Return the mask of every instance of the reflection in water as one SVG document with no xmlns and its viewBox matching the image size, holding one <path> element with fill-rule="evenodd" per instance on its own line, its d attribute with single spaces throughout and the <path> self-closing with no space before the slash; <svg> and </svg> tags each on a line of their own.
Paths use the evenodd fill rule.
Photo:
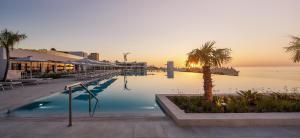
<svg viewBox="0 0 300 138">
<path fill-rule="evenodd" d="M 34 102 L 30 104 L 22 106 L 23 107 L 17 108 L 20 110 L 33 110 L 38 108 L 42 108 L 51 103 L 52 102 L 46 101 L 36 101 L 38 102 Z"/>
<path fill-rule="evenodd" d="M 83 94 L 81 94 L 73 99 L 77 100 L 88 101 L 89 99 L 89 94 L 85 93 Z"/>
<path fill-rule="evenodd" d="M 95 113 L 97 106 L 98 108 L 99 106 L 99 110 L 100 109 L 100 105 L 98 106 L 98 100 L 96 100 L 96 102 L 92 111 L 91 110 L 90 111 L 91 107 L 89 107 L 89 113 L 90 117 L 93 117 Z M 90 103 L 89 106 L 91 106 Z"/>
<path fill-rule="evenodd" d="M 169 78 L 173 79 L 174 77 L 174 71 L 172 70 L 168 70 L 167 73 L 167 78 Z"/>
<path fill-rule="evenodd" d="M 72 93 L 79 91 L 85 90 L 84 89 L 84 88 L 77 86 L 79 87 L 73 87 L 72 89 Z M 66 90 L 62 93 L 65 94 L 69 94 L 69 90 Z"/>
<path fill-rule="evenodd" d="M 128 87 L 127 82 L 128 84 L 127 77 L 128 76 L 124 75 L 124 90 L 125 90 L 129 91 L 130 89 Z"/>
<path fill-rule="evenodd" d="M 147 72 L 145 71 L 140 72 L 142 71 L 130 71 L 132 72 L 127 72 L 123 73 L 124 79 L 123 83 L 124 81 L 124 85 L 123 89 L 127 91 L 131 90 L 132 89 L 128 88 L 128 83 L 127 76 L 146 76 L 147 74 Z"/>
<path fill-rule="evenodd" d="M 85 93 L 81 94 L 74 98 L 74 99 L 79 100 L 87 101 L 90 100 L 88 106 L 89 112 L 89 116 L 92 117 L 93 117 L 97 107 L 98 107 L 99 107 L 99 111 L 100 109 L 100 105 L 98 106 L 98 101 L 95 96 L 94 98 L 93 96 L 91 99 L 91 95 L 86 92 L 85 90 Z M 96 87 L 95 87 L 91 90 L 89 91 L 91 92 L 96 96 L 100 93 L 104 91 L 107 88 L 114 82 L 118 79 L 115 78 L 113 78 L 101 84 L 97 83 L 96 82 Z M 92 110 L 91 107 L 93 103 L 92 101 L 96 101 L 93 108 Z"/>
<path fill-rule="evenodd" d="M 90 91 L 96 96 L 100 93 L 104 91 L 106 89 L 114 82 L 118 79 L 117 78 L 113 78 L 103 83 L 98 86 L 95 87 L 91 90 Z M 74 98 L 74 99 L 79 100 L 87 101 L 89 100 L 89 96 L 88 92 L 85 91 L 85 93 L 79 95 Z"/>
</svg>

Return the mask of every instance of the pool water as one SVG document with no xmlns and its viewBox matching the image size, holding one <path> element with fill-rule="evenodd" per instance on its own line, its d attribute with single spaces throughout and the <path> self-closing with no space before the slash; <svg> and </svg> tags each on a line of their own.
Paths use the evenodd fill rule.
<svg viewBox="0 0 300 138">
<path fill-rule="evenodd" d="M 131 115 L 151 115 L 160 116 L 164 115 L 154 100 L 154 93 L 149 90 L 138 88 L 140 87 L 135 87 L 135 89 L 131 89 L 129 81 L 132 79 L 138 79 L 148 78 L 145 76 L 120 76 L 112 78 L 106 80 L 94 82 L 88 85 L 88 89 L 99 99 L 98 101 L 92 97 L 91 102 L 91 107 L 89 107 L 89 95 L 84 89 L 80 88 L 74 88 L 72 92 L 72 98 L 73 116 L 97 116 L 118 114 Z M 64 115 L 68 113 L 68 91 L 64 91 L 64 92 L 56 94 L 36 100 L 32 103 L 23 106 L 15 110 L 12 115 L 15 116 L 33 117 L 38 116 L 57 116 Z M 89 108 L 91 108 L 91 112 L 89 112 Z"/>
<path fill-rule="evenodd" d="M 160 72 L 148 72 L 148 75 L 144 76 L 119 76 L 90 84 L 88 88 L 99 100 L 98 102 L 92 97 L 91 112 L 89 112 L 89 97 L 85 90 L 79 88 L 75 88 L 72 94 L 73 116 L 94 116 L 117 115 L 144 115 L 165 116 L 155 101 L 155 94 L 180 93 L 203 94 L 203 85 L 202 74 L 198 73 L 176 72 L 172 73 Z M 223 93 L 235 93 L 237 90 L 258 89 L 266 91 L 271 90 L 276 90 L 283 91 L 287 88 L 292 88 L 299 87 L 300 81 L 298 80 L 281 79 L 273 78 L 254 77 L 244 76 L 235 76 L 213 75 L 213 82 L 215 86 L 213 92 L 214 94 Z M 44 116 L 58 116 L 67 115 L 68 111 L 68 92 L 61 92 L 34 101 L 15 110 L 10 114 L 13 116 L 23 116 L 27 117 Z"/>
</svg>

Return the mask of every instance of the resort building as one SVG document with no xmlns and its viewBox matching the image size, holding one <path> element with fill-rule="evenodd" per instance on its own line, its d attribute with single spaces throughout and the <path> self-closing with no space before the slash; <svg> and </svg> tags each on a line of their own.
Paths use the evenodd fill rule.
<svg viewBox="0 0 300 138">
<path fill-rule="evenodd" d="M 69 51 L 67 52 L 63 52 L 65 53 L 77 56 L 83 57 L 84 58 L 88 58 L 88 53 L 81 51 Z"/>
<path fill-rule="evenodd" d="M 90 56 L 89 54 L 88 59 L 99 61 L 99 53 L 90 53 Z"/>
<path fill-rule="evenodd" d="M 174 78 L 174 62 L 172 61 L 168 61 L 167 64 L 167 78 Z"/>
<path fill-rule="evenodd" d="M 116 64 L 118 67 L 119 68 L 123 70 L 123 73 L 129 73 L 133 72 L 137 73 L 146 74 L 147 72 L 147 62 L 116 62 Z"/>
<path fill-rule="evenodd" d="M 174 62 L 172 61 L 168 61 L 167 64 L 167 71 L 173 71 L 174 69 Z"/>
<path fill-rule="evenodd" d="M 13 78 L 20 78 L 26 76 L 37 76 L 46 73 L 71 73 L 92 70 L 102 70 L 117 69 L 117 66 L 115 64 L 108 62 L 103 62 L 92 60 L 79 56 L 62 52 L 50 50 L 38 50 L 18 49 L 14 49 L 10 51 L 10 63 L 8 73 L 8 79 Z M 1 62 L 6 63 L 6 57 L 3 48 L 0 48 L 1 54 L 0 52 L 0 57 L 1 65 L 6 65 Z M 3 75 L 5 66 L 1 66 L 0 69 L 1 76 Z"/>
</svg>

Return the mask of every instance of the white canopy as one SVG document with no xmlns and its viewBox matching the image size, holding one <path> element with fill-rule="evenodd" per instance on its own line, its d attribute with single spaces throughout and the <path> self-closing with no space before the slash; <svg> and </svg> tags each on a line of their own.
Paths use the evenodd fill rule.
<svg viewBox="0 0 300 138">
<path fill-rule="evenodd" d="M 115 67 L 116 65 L 112 63 L 100 61 L 93 60 L 85 58 L 84 59 L 80 59 L 75 61 L 67 61 L 63 63 L 68 64 L 83 65 L 98 66 L 108 66 L 112 67 L 113 66 Z"/>
<path fill-rule="evenodd" d="M 46 62 L 46 60 L 38 59 L 34 59 L 30 56 L 27 57 L 17 58 L 16 57 L 15 61 L 30 62 Z"/>
</svg>

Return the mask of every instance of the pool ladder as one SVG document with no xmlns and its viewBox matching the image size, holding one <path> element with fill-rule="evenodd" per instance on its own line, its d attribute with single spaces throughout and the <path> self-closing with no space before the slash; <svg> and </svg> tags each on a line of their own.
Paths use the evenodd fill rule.
<svg viewBox="0 0 300 138">
<path fill-rule="evenodd" d="M 89 93 L 89 112 L 91 112 L 91 98 L 94 97 L 97 101 L 97 102 L 99 101 L 97 97 L 89 90 L 88 89 L 82 82 L 77 82 L 79 83 L 76 83 L 68 85 L 65 86 L 65 90 L 68 90 L 69 92 L 69 115 L 68 117 L 69 123 L 68 125 L 69 127 L 72 126 L 72 88 L 75 87 L 80 86 L 84 89 Z"/>
</svg>

